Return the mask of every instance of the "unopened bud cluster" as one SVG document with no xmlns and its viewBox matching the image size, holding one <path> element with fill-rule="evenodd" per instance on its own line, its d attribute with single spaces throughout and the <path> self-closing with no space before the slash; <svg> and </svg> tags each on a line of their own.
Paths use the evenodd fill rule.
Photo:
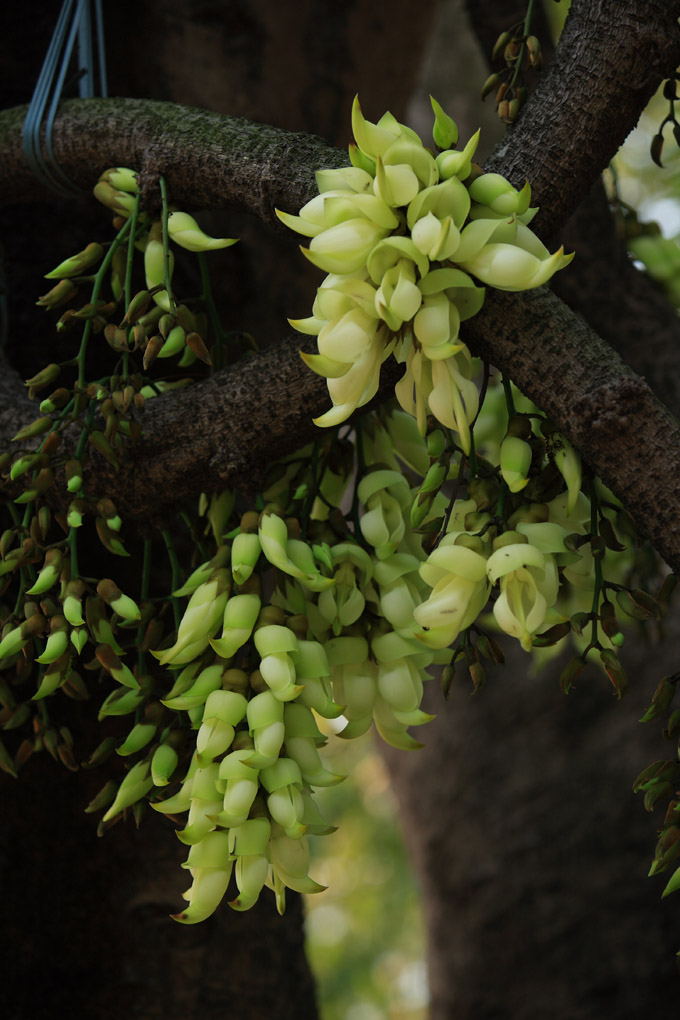
<svg viewBox="0 0 680 1020">
<path fill-rule="evenodd" d="M 481 98 L 485 99 L 489 95 L 495 95 L 495 103 L 498 116 L 508 125 L 514 123 L 527 99 L 529 94 L 524 78 L 525 71 L 539 71 L 543 65 L 543 56 L 539 39 L 530 30 L 531 13 L 529 8 L 524 23 L 520 23 L 511 28 L 500 33 L 492 49 L 491 58 L 492 63 L 501 60 L 504 65 L 501 71 L 492 73 L 485 82 L 481 91 Z"/>
<path fill-rule="evenodd" d="M 124 525 L 113 497 L 95 492 L 87 477 L 91 458 L 104 458 L 115 470 L 128 462 L 130 446 L 141 436 L 145 401 L 173 387 L 188 385 L 192 378 L 150 379 L 154 334 L 173 340 L 182 365 L 212 360 L 198 331 L 207 336 L 208 284 L 192 310 L 176 301 L 172 312 L 164 312 L 156 300 L 160 287 L 146 258 L 150 243 L 161 233 L 161 250 L 172 241 L 196 253 L 234 242 L 208 238 L 190 216 L 165 208 L 168 231 L 140 211 L 137 174 L 121 167 L 105 172 L 94 191 L 114 212 L 117 235 L 113 242 L 93 242 L 45 275 L 54 285 L 37 303 L 58 316 L 56 331 L 76 334 L 71 359 L 46 365 L 26 379 L 29 396 L 39 400 L 40 416 L 16 432 L 11 449 L 0 455 L 4 499 L 0 507 L 0 717 L 6 730 L 31 733 L 11 753 L 0 741 L 0 766 L 12 773 L 35 751 L 46 749 L 70 768 L 78 768 L 69 729 L 53 720 L 44 700 L 58 691 L 83 702 L 91 697 L 87 672 L 106 671 L 115 685 L 101 709 L 101 718 L 130 711 L 145 712 L 150 680 L 139 667 L 133 670 L 123 659 L 132 639 L 143 646 L 143 633 L 155 611 L 144 591 L 133 598 L 121 589 L 99 562 L 82 563 L 81 530 L 88 517 L 92 525 L 84 550 L 97 538 L 108 555 L 130 557 Z M 134 744 L 151 723 L 144 721 L 136 732 Z"/>
</svg>

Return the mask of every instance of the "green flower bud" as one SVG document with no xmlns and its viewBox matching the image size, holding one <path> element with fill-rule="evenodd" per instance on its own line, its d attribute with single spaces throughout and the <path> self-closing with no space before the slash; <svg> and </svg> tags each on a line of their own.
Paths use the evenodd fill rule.
<svg viewBox="0 0 680 1020">
<path fill-rule="evenodd" d="M 438 148 L 442 150 L 449 149 L 457 143 L 458 139 L 458 129 L 454 120 L 446 114 L 438 102 L 430 95 L 431 104 L 435 115 L 435 122 L 433 130 L 433 139 Z"/>
<path fill-rule="evenodd" d="M 45 279 L 64 279 L 82 275 L 86 270 L 91 268 L 102 259 L 104 252 L 102 245 L 98 243 L 89 243 L 83 251 L 59 264 L 56 268 L 45 275 Z"/>
<path fill-rule="evenodd" d="M 156 750 L 151 760 L 151 773 L 154 786 L 167 786 L 178 764 L 178 754 L 174 747 L 168 743 L 162 743 Z"/>
<path fill-rule="evenodd" d="M 133 766 L 130 771 L 121 783 L 113 803 L 103 817 L 102 821 L 106 822 L 120 812 L 138 801 L 148 793 L 153 784 L 150 774 L 150 762 L 142 761 Z"/>
<path fill-rule="evenodd" d="M 189 251 L 196 252 L 225 248 L 237 243 L 237 239 L 217 238 L 210 237 L 203 232 L 194 218 L 183 212 L 171 212 L 168 217 L 168 233 L 171 240 Z"/>
<path fill-rule="evenodd" d="M 111 579 L 102 579 L 97 586 L 97 592 L 108 605 L 121 617 L 125 620 L 132 621 L 141 620 L 141 613 L 139 608 L 135 602 L 129 597 L 123 594 Z"/>
</svg>

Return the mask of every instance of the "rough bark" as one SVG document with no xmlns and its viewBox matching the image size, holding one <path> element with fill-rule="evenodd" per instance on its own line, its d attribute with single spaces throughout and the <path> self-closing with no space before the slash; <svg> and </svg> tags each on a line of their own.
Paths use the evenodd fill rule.
<svg viewBox="0 0 680 1020">
<path fill-rule="evenodd" d="M 53 148 L 58 163 L 71 182 L 88 192 L 101 171 L 115 165 L 131 165 L 152 180 L 162 172 L 173 201 L 183 208 L 241 209 L 255 215 L 268 225 L 282 230 L 274 211 L 277 206 L 296 210 L 315 193 L 314 170 L 323 167 L 341 166 L 348 161 L 346 154 L 332 148 L 324 140 L 305 133 L 294 133 L 250 121 L 165 102 L 121 98 L 114 99 L 70 100 L 62 104 L 54 125 Z M 50 197 L 44 186 L 28 171 L 21 144 L 21 131 L 27 108 L 17 107 L 0 114 L 0 151 L 4 154 L 0 182 L 3 203 L 11 204 Z M 160 191 L 149 187 L 149 202 L 159 208 Z"/>
<path fill-rule="evenodd" d="M 635 268 L 621 236 L 618 232 L 602 184 L 598 182 L 566 226 L 564 236 L 566 245 L 577 252 L 570 272 L 558 275 L 551 284 L 556 295 L 587 321 L 590 327 L 612 346 L 633 370 L 645 379 L 653 391 L 676 416 L 680 416 L 680 318 L 658 285 L 646 274 Z"/>
<path fill-rule="evenodd" d="M 480 315 L 469 322 L 466 334 L 472 350 L 506 371 L 531 398 L 562 427 L 591 466 L 625 504 L 641 528 L 670 565 L 680 565 L 680 545 L 676 545 L 678 491 L 669 491 L 668 482 L 680 465 L 673 452 L 680 438 L 680 427 L 667 409 L 657 401 L 646 381 L 632 372 L 588 326 L 548 291 L 540 290 L 523 295 L 490 295 Z"/>
<path fill-rule="evenodd" d="M 543 237 L 553 236 L 578 206 L 638 120 L 639 114 L 663 78 L 672 74 L 680 59 L 679 3 L 654 0 L 574 0 L 553 59 L 541 77 L 539 86 L 530 96 L 517 121 L 486 164 L 485 169 L 502 173 L 517 186 L 529 178 L 541 208 L 532 226 Z"/>
<path fill-rule="evenodd" d="M 588 196 L 583 199 L 559 234 L 567 250 L 575 250 L 576 258 L 569 272 L 558 274 L 551 282 L 551 289 L 597 333 L 613 347 L 633 370 L 644 377 L 660 400 L 677 416 L 680 410 L 680 319 L 658 285 L 635 267 L 610 209 L 602 182 L 597 180 Z M 501 32 L 522 21 L 527 6 L 517 0 L 486 0 L 481 4 L 469 1 L 465 5 L 476 37 L 488 61 L 495 40 Z M 542 9 L 534 6 L 531 28 L 540 38 L 544 64 L 552 60 L 554 49 Z M 644 341 L 642 341 L 640 323 L 644 323 Z M 494 66 L 498 68 L 501 62 L 499 57 Z"/>
<path fill-rule="evenodd" d="M 654 396 L 648 384 L 625 365 L 606 344 L 549 292 L 541 290 L 524 295 L 490 295 L 479 317 L 467 324 L 465 335 L 474 351 L 509 373 L 527 395 L 534 399 L 562 428 L 601 477 L 624 502 L 637 523 L 672 567 L 680 570 L 680 426 Z M 144 416 L 145 439 L 133 450 L 132 465 L 114 474 L 103 462 L 92 485 L 115 494 L 117 506 L 129 516 L 139 519 L 156 515 L 165 507 L 205 489 L 208 478 L 211 487 L 252 484 L 253 466 L 312 440 L 314 427 L 310 417 L 324 408 L 324 386 L 295 355 L 300 343 L 294 338 L 276 348 L 254 357 L 232 371 L 182 391 L 173 401 L 150 400 Z"/>
<path fill-rule="evenodd" d="M 308 371 L 298 352 L 316 350 L 309 337 L 295 335 L 211 378 L 179 391 L 173 400 L 157 398 L 147 401 L 141 421 L 144 435 L 129 451 L 129 461 L 116 470 L 96 452 L 84 472 L 84 492 L 95 497 L 109 493 L 121 515 L 132 521 L 157 524 L 204 491 L 230 487 L 254 497 L 266 467 L 278 458 L 319 438 L 320 430 L 312 420 L 331 406 L 324 380 Z M 25 398 L 0 410 L 0 440 L 9 441 L 21 420 L 32 421 L 37 415 L 36 404 Z M 364 414 L 389 397 L 401 372 L 396 364 L 387 364 L 377 396 L 356 415 Z M 0 397 L 4 389 L 17 393 L 21 380 L 0 354 Z M 65 432 L 59 455 L 62 463 L 74 452 L 80 431 L 79 425 Z M 65 508 L 73 497 L 56 487 L 53 498 L 55 505 Z"/>
</svg>

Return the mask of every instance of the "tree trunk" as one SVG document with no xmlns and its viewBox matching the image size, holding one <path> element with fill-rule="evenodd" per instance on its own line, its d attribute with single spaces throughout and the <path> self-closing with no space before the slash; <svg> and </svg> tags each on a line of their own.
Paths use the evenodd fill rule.
<svg viewBox="0 0 680 1020">
<path fill-rule="evenodd" d="M 187 850 L 174 838 L 170 822 L 148 810 L 138 831 L 130 817 L 97 840 L 95 816 L 82 813 L 103 782 L 100 771 L 70 773 L 42 754 L 27 763 L 18 782 L 1 775 L 3 818 L 0 834 L 0 884 L 3 900 L 3 1015 L 9 1020 L 41 1020 L 63 1015 L 75 1020 L 112 1020 L 123 1015 L 144 1020 L 179 1017 L 218 1020 L 236 1013 L 259 1020 L 314 1020 L 317 1015 L 314 987 L 304 954 L 301 897 L 290 893 L 285 917 L 278 916 L 271 896 L 264 896 L 252 911 L 238 915 L 224 906 L 207 921 L 196 927 L 180 926 L 169 917 L 181 907 L 181 893 L 191 882 L 180 866 Z"/>
</svg>

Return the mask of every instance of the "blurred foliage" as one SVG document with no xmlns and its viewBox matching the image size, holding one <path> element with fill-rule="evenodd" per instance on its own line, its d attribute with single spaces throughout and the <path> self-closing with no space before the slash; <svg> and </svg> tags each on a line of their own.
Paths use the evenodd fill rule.
<svg viewBox="0 0 680 1020">
<path fill-rule="evenodd" d="M 419 892 L 405 851 L 396 818 L 396 806 L 384 763 L 369 734 L 353 741 L 330 740 L 322 755 L 332 772 L 349 775 L 345 782 L 334 788 L 317 791 L 316 798 L 327 821 L 339 827 L 337 832 L 314 842 L 311 873 L 316 880 L 329 887 L 325 892 L 307 897 L 307 952 L 317 981 L 321 1016 L 326 1020 L 426 1020 L 428 995 L 424 958 L 424 931 Z"/>
<path fill-rule="evenodd" d="M 558 40 L 562 30 L 571 5 L 571 0 L 543 0 L 543 9 L 550 31 L 551 36 L 554 44 Z"/>
<path fill-rule="evenodd" d="M 680 152 L 670 123 L 665 126 L 663 132 L 664 141 L 661 168 L 653 162 L 650 149 L 660 125 L 668 113 L 669 103 L 660 87 L 614 160 L 605 178 L 621 231 L 632 254 L 638 263 L 663 290 L 674 305 L 680 308 Z"/>
</svg>

